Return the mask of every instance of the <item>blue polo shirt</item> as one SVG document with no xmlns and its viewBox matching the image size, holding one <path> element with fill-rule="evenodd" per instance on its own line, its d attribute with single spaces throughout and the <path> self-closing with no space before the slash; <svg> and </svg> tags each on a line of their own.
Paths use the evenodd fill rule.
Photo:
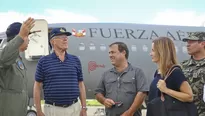
<svg viewBox="0 0 205 116">
<path fill-rule="evenodd" d="M 71 55 L 67 53 L 65 55 L 65 59 L 63 62 L 58 58 L 54 52 L 52 54 L 42 57 L 39 61 L 37 65 L 37 67 L 35 75 L 35 79 L 37 82 L 41 82 L 43 83 L 44 97 L 45 101 L 51 102 L 55 102 L 57 104 L 71 104 L 78 96 L 79 98 L 79 87 L 78 82 L 83 80 L 82 72 L 81 63 L 78 57 Z"/>
</svg>

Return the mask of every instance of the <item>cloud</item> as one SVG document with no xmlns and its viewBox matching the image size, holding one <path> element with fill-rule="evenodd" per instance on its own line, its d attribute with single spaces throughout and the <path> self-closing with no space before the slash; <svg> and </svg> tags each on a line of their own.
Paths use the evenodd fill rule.
<svg viewBox="0 0 205 116">
<path fill-rule="evenodd" d="M 205 13 L 198 13 L 194 11 L 180 11 L 169 9 L 170 10 L 166 10 L 161 12 L 156 13 L 156 14 L 152 21 L 149 22 L 149 23 L 151 22 L 151 24 L 157 24 L 168 25 L 172 25 L 189 26 L 200 26 L 205 25 Z"/>
<path fill-rule="evenodd" d="M 63 10 L 46 9 L 44 12 L 38 13 L 26 13 L 28 14 L 12 11 L 4 12 L 0 12 L 0 20 L 1 18 L 0 25 L 0 32 L 1 32 L 5 31 L 9 24 L 10 24 L 17 21 L 22 22 L 26 19 L 31 16 L 35 18 L 47 19 L 48 23 L 72 23 L 77 22 L 75 23 L 82 22 L 100 22 L 98 18 L 91 16 L 82 14 L 78 14 L 76 13 Z M 204 26 L 205 24 L 205 13 L 198 13 L 194 11 L 179 11 L 171 9 L 170 9 L 160 12 L 156 13 L 156 14 L 153 18 L 149 18 L 149 21 L 144 22 L 146 23 L 151 24 L 172 25 L 191 26 L 202 26 L 204 22 Z M 119 17 L 114 17 L 117 18 L 112 20 L 115 20 L 111 22 L 113 22 L 129 23 L 129 19 L 133 17 L 131 16 L 132 17 L 127 17 L 127 19 L 123 19 L 123 21 L 119 21 L 117 20 L 121 18 Z M 103 21 L 106 22 L 110 22 L 110 21 Z"/>
<path fill-rule="evenodd" d="M 63 10 L 58 10 L 46 9 L 44 12 L 40 13 L 28 13 L 28 14 L 12 11 L 4 12 L 0 12 L 0 20 L 1 18 L 0 25 L 0 32 L 1 32 L 5 31 L 9 24 L 13 23 L 14 22 L 22 22 L 28 18 L 28 17 L 32 17 L 37 19 L 46 19 L 48 23 L 72 23 L 77 22 L 75 23 L 82 22 L 98 22 L 98 19 L 94 17 L 88 15 L 80 14 L 75 13 Z"/>
</svg>

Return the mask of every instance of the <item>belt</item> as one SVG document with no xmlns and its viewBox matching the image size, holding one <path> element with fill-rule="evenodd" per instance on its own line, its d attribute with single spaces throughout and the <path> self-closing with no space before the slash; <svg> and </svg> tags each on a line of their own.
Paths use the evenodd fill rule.
<svg viewBox="0 0 205 116">
<path fill-rule="evenodd" d="M 69 104 L 58 104 L 54 102 L 46 101 L 45 102 L 46 104 L 50 104 L 51 105 L 65 108 L 70 106 L 76 103 L 77 101 L 78 103 L 78 99 L 75 99 L 74 101 Z"/>
</svg>

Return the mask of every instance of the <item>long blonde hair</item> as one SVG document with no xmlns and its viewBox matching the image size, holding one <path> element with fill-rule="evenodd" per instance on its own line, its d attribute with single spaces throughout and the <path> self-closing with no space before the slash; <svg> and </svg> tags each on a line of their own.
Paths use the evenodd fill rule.
<svg viewBox="0 0 205 116">
<path fill-rule="evenodd" d="M 156 56 L 159 60 L 159 65 L 158 69 L 160 73 L 163 78 L 165 77 L 167 72 L 173 65 L 177 65 L 178 64 L 177 61 L 175 46 L 173 42 L 170 38 L 166 37 L 158 37 L 157 39 L 153 40 L 154 45 L 154 49 Z"/>
</svg>

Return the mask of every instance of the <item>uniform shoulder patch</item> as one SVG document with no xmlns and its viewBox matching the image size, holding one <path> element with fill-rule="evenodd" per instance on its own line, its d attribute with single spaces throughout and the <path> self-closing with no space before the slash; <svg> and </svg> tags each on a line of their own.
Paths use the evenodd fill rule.
<svg viewBox="0 0 205 116">
<path fill-rule="evenodd" d="M 20 69 L 24 70 L 22 69 L 25 69 L 23 62 L 20 60 L 17 61 L 17 65 Z"/>
</svg>

